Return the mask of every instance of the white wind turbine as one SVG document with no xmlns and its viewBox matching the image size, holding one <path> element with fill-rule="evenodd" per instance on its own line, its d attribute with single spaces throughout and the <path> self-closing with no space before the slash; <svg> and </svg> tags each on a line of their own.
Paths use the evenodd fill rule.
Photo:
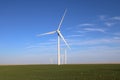
<svg viewBox="0 0 120 80">
<path fill-rule="evenodd" d="M 65 64 L 67 64 L 67 49 L 65 49 L 64 58 Z"/>
<path fill-rule="evenodd" d="M 41 36 L 46 35 L 57 33 L 58 37 L 58 49 L 57 47 L 58 51 L 58 65 L 60 65 L 60 38 L 62 38 L 62 39 L 65 43 L 68 48 L 70 48 L 68 44 L 64 38 L 60 31 L 61 25 L 66 14 L 67 10 L 68 9 L 66 9 L 60 22 L 58 26 L 58 29 L 54 31 L 49 32 L 37 35 L 37 36 Z"/>
</svg>

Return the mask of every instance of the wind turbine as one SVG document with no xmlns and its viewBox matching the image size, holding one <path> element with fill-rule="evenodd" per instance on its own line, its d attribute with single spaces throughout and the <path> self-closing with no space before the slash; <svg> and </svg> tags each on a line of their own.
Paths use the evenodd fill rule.
<svg viewBox="0 0 120 80">
<path fill-rule="evenodd" d="M 61 55 L 62 60 L 60 61 L 62 61 L 61 64 L 64 64 L 64 54 Z"/>
<path fill-rule="evenodd" d="M 37 36 L 41 36 L 46 35 L 53 34 L 57 33 L 58 37 L 58 43 L 57 47 L 58 53 L 58 65 L 60 65 L 60 37 L 62 39 L 68 48 L 70 48 L 68 44 L 64 38 L 60 31 L 61 25 L 63 21 L 67 11 L 67 9 L 66 9 L 59 24 L 57 30 L 45 33 L 37 35 Z"/>
<path fill-rule="evenodd" d="M 65 49 L 64 57 L 65 63 L 66 65 L 67 63 L 67 49 Z"/>
</svg>

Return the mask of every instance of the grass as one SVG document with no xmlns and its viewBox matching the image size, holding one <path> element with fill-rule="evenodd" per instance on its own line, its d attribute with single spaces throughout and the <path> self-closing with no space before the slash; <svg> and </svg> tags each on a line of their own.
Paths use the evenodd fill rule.
<svg viewBox="0 0 120 80">
<path fill-rule="evenodd" d="M 59 65 L 61 66 L 53 65 L 16 65 L 4 66 L 0 66 L 0 80 L 120 80 L 120 64 L 82 64 L 78 65 Z"/>
</svg>

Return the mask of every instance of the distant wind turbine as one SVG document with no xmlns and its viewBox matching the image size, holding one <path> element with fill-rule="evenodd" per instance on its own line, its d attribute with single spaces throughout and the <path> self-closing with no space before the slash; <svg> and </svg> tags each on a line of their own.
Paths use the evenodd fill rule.
<svg viewBox="0 0 120 80">
<path fill-rule="evenodd" d="M 61 62 L 62 60 L 61 64 L 64 64 L 64 54 L 62 54 L 61 57 Z"/>
<path fill-rule="evenodd" d="M 66 14 L 67 10 L 68 9 L 66 9 L 59 24 L 58 27 L 58 29 L 54 31 L 49 32 L 37 35 L 37 36 L 41 36 L 46 35 L 57 33 L 58 37 L 58 49 L 57 47 L 58 51 L 58 65 L 60 65 L 60 38 L 62 38 L 62 39 L 68 48 L 70 48 L 68 44 L 64 38 L 60 31 L 61 25 Z"/>
<path fill-rule="evenodd" d="M 67 49 L 65 49 L 64 57 L 65 63 L 66 65 L 67 63 Z"/>
</svg>

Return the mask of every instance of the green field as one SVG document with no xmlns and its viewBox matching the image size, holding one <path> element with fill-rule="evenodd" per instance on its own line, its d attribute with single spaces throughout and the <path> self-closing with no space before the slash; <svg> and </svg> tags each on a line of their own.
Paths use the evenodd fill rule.
<svg viewBox="0 0 120 80">
<path fill-rule="evenodd" d="M 120 64 L 82 64 L 78 65 L 63 65 L 59 66 L 55 65 L 14 65 L 4 66 L 0 66 L 0 80 L 120 80 Z"/>
</svg>

